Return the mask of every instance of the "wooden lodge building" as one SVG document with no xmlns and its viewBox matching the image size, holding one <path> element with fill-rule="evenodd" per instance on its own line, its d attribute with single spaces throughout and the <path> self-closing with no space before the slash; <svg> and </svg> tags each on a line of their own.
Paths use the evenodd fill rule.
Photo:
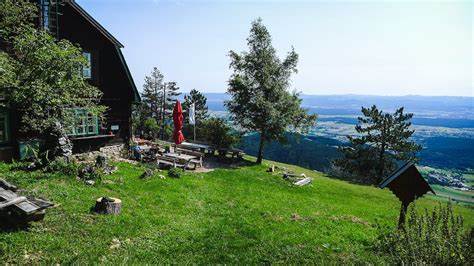
<svg viewBox="0 0 474 266">
<path fill-rule="evenodd" d="M 100 103 L 109 109 L 105 115 L 105 123 L 98 122 L 98 118 L 79 108 L 75 113 L 76 122 L 70 136 L 73 140 L 73 152 L 95 150 L 102 146 L 123 143 L 127 143 L 131 133 L 131 110 L 132 104 L 139 102 L 140 97 L 121 50 L 124 46 L 73 0 L 29 0 L 36 2 L 39 6 L 39 14 L 37 22 L 38 27 L 42 27 L 47 30 L 58 39 L 66 39 L 82 47 L 84 55 L 90 63 L 90 67 L 86 67 L 82 70 L 84 78 L 92 85 L 100 89 L 104 93 Z M 20 157 L 23 141 L 19 136 L 19 119 L 15 114 L 14 110 L 0 110 L 0 160 L 9 160 Z"/>
</svg>

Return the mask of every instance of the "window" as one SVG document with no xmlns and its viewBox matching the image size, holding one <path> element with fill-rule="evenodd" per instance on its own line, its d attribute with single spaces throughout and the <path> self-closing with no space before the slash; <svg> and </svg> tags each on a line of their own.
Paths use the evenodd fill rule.
<svg viewBox="0 0 474 266">
<path fill-rule="evenodd" d="M 5 110 L 0 109 L 0 144 L 9 142 L 9 125 L 8 112 Z"/>
<path fill-rule="evenodd" d="M 89 79 L 92 77 L 92 56 L 90 52 L 83 52 L 83 55 L 87 61 L 87 66 L 84 66 L 82 69 L 82 74 L 84 78 Z"/>
<path fill-rule="evenodd" d="M 70 109 L 73 114 L 73 125 L 70 130 L 69 135 L 76 136 L 98 135 L 98 117 L 84 108 L 74 108 Z"/>
</svg>

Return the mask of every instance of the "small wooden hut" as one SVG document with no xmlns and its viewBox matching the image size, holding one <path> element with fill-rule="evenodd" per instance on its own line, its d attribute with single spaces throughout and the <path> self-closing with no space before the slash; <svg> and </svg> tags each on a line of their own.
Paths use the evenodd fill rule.
<svg viewBox="0 0 474 266">
<path fill-rule="evenodd" d="M 378 187 L 382 188 L 388 187 L 400 200 L 402 204 L 401 207 L 399 221 L 399 226 L 405 223 L 405 215 L 408 209 L 408 205 L 416 199 L 424 195 L 425 193 L 430 192 L 435 193 L 420 173 L 413 162 L 407 162 L 392 174 L 380 183 Z"/>
</svg>

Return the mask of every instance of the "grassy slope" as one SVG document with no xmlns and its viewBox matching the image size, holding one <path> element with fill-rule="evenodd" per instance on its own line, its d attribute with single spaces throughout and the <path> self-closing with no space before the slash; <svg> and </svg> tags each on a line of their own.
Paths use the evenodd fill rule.
<svg viewBox="0 0 474 266">
<path fill-rule="evenodd" d="M 377 231 L 374 225 L 378 222 L 392 226 L 396 225 L 400 203 L 392 193 L 371 187 L 355 185 L 328 178 L 319 173 L 296 167 L 291 167 L 298 173 L 303 172 L 316 178 L 312 187 L 293 187 L 276 175 L 266 173 L 264 166 L 253 165 L 234 169 L 222 169 L 204 174 L 188 174 L 180 179 L 160 179 L 156 177 L 145 180 L 137 179 L 144 169 L 120 163 L 119 172 L 108 178 L 114 180 L 123 176 L 124 184 L 101 184 L 91 188 L 72 178 L 8 172 L 7 165 L 0 165 L 1 174 L 24 188 L 29 189 L 54 201 L 59 206 L 49 211 L 44 221 L 34 224 L 30 231 L 0 233 L 0 261 L 17 263 L 28 262 L 93 262 L 122 263 L 141 262 L 208 263 L 309 262 L 380 262 L 384 259 L 374 254 L 370 248 Z M 102 194 L 121 198 L 124 203 L 122 215 L 117 216 L 92 215 L 89 209 L 93 206 L 94 200 Z M 474 225 L 474 214 L 470 208 L 455 207 L 455 212 L 463 214 L 468 225 Z M 437 206 L 438 202 L 422 198 L 418 204 L 419 208 Z"/>
</svg>

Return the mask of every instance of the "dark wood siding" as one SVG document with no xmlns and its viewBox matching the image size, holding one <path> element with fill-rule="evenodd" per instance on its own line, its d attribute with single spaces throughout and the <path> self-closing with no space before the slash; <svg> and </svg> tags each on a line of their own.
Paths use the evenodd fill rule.
<svg viewBox="0 0 474 266">
<path fill-rule="evenodd" d="M 92 56 L 92 78 L 89 82 L 98 88 L 104 93 L 100 103 L 108 107 L 103 124 L 100 128 L 99 135 L 109 135 L 112 130 L 112 126 L 119 126 L 118 130 L 113 131 L 113 137 L 102 137 L 81 139 L 79 138 L 74 140 L 74 151 L 79 152 L 98 149 L 101 146 L 117 143 L 126 143 L 130 135 L 131 104 L 135 101 L 135 88 L 129 77 L 129 73 L 120 51 L 120 43 L 113 41 L 102 32 L 80 11 L 79 12 L 75 3 L 65 3 L 60 9 L 58 36 L 59 39 L 67 39 L 72 43 L 78 45 L 85 51 L 91 52 Z M 12 157 L 18 157 L 18 142 L 21 138 L 18 130 L 20 126 L 20 121 L 15 112 L 10 112 L 10 118 L 11 134 L 10 143 L 0 145 L 0 160 L 8 160 Z"/>
<path fill-rule="evenodd" d="M 134 98 L 133 90 L 128 79 L 126 70 L 122 63 L 117 46 L 107 38 L 85 18 L 69 5 L 65 5 L 61 10 L 62 15 L 59 21 L 59 38 L 68 40 L 75 44 L 77 44 L 84 50 L 92 53 L 92 78 L 90 83 L 100 89 L 103 93 L 102 104 L 107 106 L 108 110 L 105 116 L 106 118 L 101 134 L 109 134 L 113 125 L 119 126 L 119 130 L 112 132 L 117 136 L 110 141 L 115 142 L 120 142 L 128 139 L 130 132 L 129 132 L 131 109 L 131 104 Z M 86 141 L 76 141 L 78 144 L 93 142 L 89 139 Z M 105 141 L 102 139 L 97 141 L 101 143 Z M 89 144 L 85 146 L 95 146 Z"/>
</svg>

